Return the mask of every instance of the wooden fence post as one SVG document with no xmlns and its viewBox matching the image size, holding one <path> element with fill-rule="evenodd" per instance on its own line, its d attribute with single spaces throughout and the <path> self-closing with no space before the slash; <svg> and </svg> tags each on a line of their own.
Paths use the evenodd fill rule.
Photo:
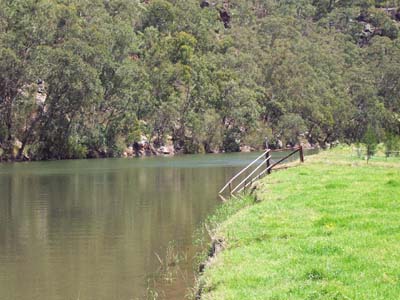
<svg viewBox="0 0 400 300">
<path fill-rule="evenodd" d="M 299 151 L 300 155 L 300 159 L 301 163 L 304 163 L 304 155 L 303 148 L 300 144 Z"/>
<path fill-rule="evenodd" d="M 267 151 L 266 154 L 266 160 L 267 174 L 271 174 L 271 169 L 268 168 L 271 166 L 270 157 L 270 151 Z"/>
</svg>

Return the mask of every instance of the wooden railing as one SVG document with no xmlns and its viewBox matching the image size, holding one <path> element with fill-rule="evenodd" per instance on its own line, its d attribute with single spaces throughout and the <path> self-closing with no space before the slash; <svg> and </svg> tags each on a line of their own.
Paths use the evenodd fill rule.
<svg viewBox="0 0 400 300">
<path fill-rule="evenodd" d="M 224 200 L 226 199 L 222 196 L 228 192 L 229 192 L 229 196 L 235 197 L 235 195 L 240 193 L 244 191 L 249 187 L 255 182 L 260 179 L 264 176 L 270 174 L 276 167 L 284 162 L 295 154 L 299 153 L 300 162 L 304 163 L 304 156 L 303 149 L 301 146 L 296 148 L 274 150 L 268 149 L 263 153 L 229 180 L 224 187 L 220 190 L 219 195 Z M 282 158 L 277 161 L 272 161 L 272 154 L 277 152 L 289 152 L 289 154 Z M 246 172 L 251 172 L 247 175 Z M 255 168 L 252 170 L 253 165 Z"/>
</svg>

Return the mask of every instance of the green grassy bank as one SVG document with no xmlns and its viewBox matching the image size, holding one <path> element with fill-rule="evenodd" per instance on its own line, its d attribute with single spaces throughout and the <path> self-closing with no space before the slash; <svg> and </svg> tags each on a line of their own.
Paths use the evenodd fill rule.
<svg viewBox="0 0 400 300">
<path fill-rule="evenodd" d="M 261 181 L 257 196 L 262 202 L 255 203 L 249 199 L 235 200 L 221 208 L 216 218 L 225 220 L 217 227 L 215 235 L 225 238 L 226 248 L 206 270 L 201 279 L 204 287 L 201 299 L 233 299 L 237 300 L 276 299 L 400 299 L 400 159 L 381 160 L 366 162 L 353 156 L 346 150 L 333 150 L 308 158 L 304 165 L 275 173 Z"/>
</svg>

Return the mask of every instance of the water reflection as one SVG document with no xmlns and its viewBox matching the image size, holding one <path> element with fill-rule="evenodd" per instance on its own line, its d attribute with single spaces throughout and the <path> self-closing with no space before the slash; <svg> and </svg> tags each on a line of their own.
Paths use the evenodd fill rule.
<svg viewBox="0 0 400 300">
<path fill-rule="evenodd" d="M 245 155 L 192 156 L 169 159 L 72 161 L 0 165 L 0 299 L 52 299 L 135 299 L 144 295 L 146 287 L 146 277 L 157 269 L 158 265 L 154 252 L 162 253 L 169 241 L 176 240 L 181 248 L 189 247 L 194 229 L 217 205 L 216 195 L 219 188 L 238 167 L 245 164 L 256 155 Z"/>
</svg>

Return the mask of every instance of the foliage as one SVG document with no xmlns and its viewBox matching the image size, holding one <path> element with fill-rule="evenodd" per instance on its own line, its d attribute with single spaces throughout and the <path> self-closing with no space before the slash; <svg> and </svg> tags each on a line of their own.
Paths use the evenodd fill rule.
<svg viewBox="0 0 400 300">
<path fill-rule="evenodd" d="M 400 137 L 397 135 L 390 132 L 387 132 L 385 136 L 385 153 L 386 157 L 392 156 L 394 154 L 397 156 L 399 156 L 400 152 Z"/>
<path fill-rule="evenodd" d="M 159 147 L 171 138 L 177 151 L 188 153 L 222 151 L 238 151 L 243 144 L 259 148 L 267 132 L 270 139 L 295 144 L 300 136 L 311 143 L 323 146 L 339 139 L 350 143 L 362 141 L 369 127 L 379 133 L 390 132 L 397 137 L 400 133 L 400 40 L 398 36 L 400 11 L 388 12 L 384 1 L 363 0 L 355 1 L 270 1 L 216 1 L 205 6 L 194 0 L 123 0 L 95 1 L 0 0 L 0 147 L 4 159 L 59 159 L 81 157 L 118 156 L 128 146 L 145 137 Z"/>
<path fill-rule="evenodd" d="M 367 161 L 375 154 L 377 145 L 378 145 L 378 141 L 376 133 L 371 127 L 368 127 L 367 131 L 366 131 L 362 140 L 363 143 L 365 144 L 366 148 Z"/>
</svg>

